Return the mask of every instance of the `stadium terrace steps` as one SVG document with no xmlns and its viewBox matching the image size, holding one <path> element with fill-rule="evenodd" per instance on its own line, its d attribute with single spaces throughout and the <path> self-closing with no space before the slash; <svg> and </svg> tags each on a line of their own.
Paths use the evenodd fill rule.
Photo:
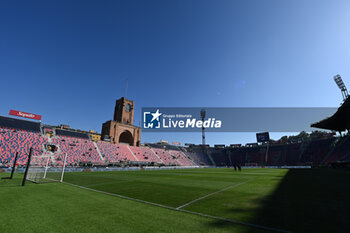
<svg viewBox="0 0 350 233">
<path fill-rule="evenodd" d="M 122 156 L 119 156 L 118 149 L 117 145 L 106 142 L 100 141 L 96 142 L 96 144 L 98 147 L 104 160 L 110 162 L 116 162 L 122 158 Z"/>
<path fill-rule="evenodd" d="M 106 162 L 107 161 L 113 163 L 119 161 L 135 161 L 135 157 L 132 155 L 130 151 L 125 144 L 113 144 L 105 142 L 97 142 L 97 144 Z"/>
<path fill-rule="evenodd" d="M 140 147 L 130 146 L 126 144 L 120 144 L 114 145 L 109 143 L 101 142 L 96 142 L 97 145 L 106 161 L 135 161 L 150 162 L 159 163 L 167 165 L 176 165 L 193 166 L 191 160 L 184 156 L 180 151 L 166 150 L 158 148 L 151 148 L 142 146 Z"/>
<path fill-rule="evenodd" d="M 345 162 L 349 161 L 350 155 L 350 150 L 349 152 L 344 155 L 344 156 L 339 159 L 341 161 L 345 161 Z"/>
<path fill-rule="evenodd" d="M 324 163 L 328 163 L 336 161 L 341 161 L 342 158 L 346 157 L 346 156 L 350 150 L 350 137 L 343 137 L 345 138 L 340 138 L 333 149 L 333 150 L 330 151 L 329 155 L 325 158 Z"/>
<path fill-rule="evenodd" d="M 153 147 L 150 147 L 150 151 L 159 159 L 159 162 L 160 160 L 162 164 L 163 163 L 164 165 L 164 161 L 156 154 L 152 148 Z"/>
<path fill-rule="evenodd" d="M 303 164 L 310 163 L 319 164 L 326 158 L 330 151 L 335 140 L 333 137 L 329 139 L 315 140 L 310 142 L 307 147 L 303 152 L 301 156 L 300 162 Z"/>
<path fill-rule="evenodd" d="M 153 148 L 153 151 L 160 157 L 163 162 L 164 160 L 164 164 L 167 165 L 179 165 L 179 163 L 174 159 L 172 155 L 167 152 L 166 150 L 158 148 Z"/>
<path fill-rule="evenodd" d="M 167 152 L 174 161 L 176 165 L 184 166 L 183 165 L 178 159 L 177 156 L 170 151 L 169 152 L 167 149 L 166 154 Z"/>
<path fill-rule="evenodd" d="M 214 160 L 210 154 L 209 152 L 207 155 L 211 162 L 214 166 L 218 166 L 217 165 Z"/>
<path fill-rule="evenodd" d="M 42 135 L 41 130 L 33 131 L 29 131 L 17 128 L 24 127 L 21 121 L 16 129 L 4 126 L 0 127 L 0 162 L 7 166 L 12 164 L 16 152 L 19 152 L 18 165 L 22 165 L 26 164 L 30 147 L 34 148 L 34 155 L 39 155 L 43 153 L 42 147 L 44 143 L 50 142 L 58 145 L 62 155 L 67 154 L 67 164 L 72 166 L 82 163 L 105 164 L 109 162 L 113 163 L 123 161 L 137 161 L 158 163 L 166 165 L 193 166 L 194 164 L 211 166 L 215 164 L 218 166 L 231 166 L 238 163 L 243 165 L 247 163 L 255 163 L 261 165 L 275 166 L 290 165 L 314 165 L 339 161 L 350 161 L 350 136 L 339 138 L 331 138 L 314 140 L 306 144 L 298 143 L 291 144 L 271 145 L 269 151 L 266 164 L 265 161 L 266 147 L 261 146 L 253 147 L 225 148 L 221 149 L 194 147 L 186 148 L 162 145 L 146 146 L 136 147 L 125 144 L 113 144 L 101 141 L 97 142 L 92 142 L 89 138 L 74 137 L 63 135 L 57 135 L 51 138 Z M 7 124 L 6 120 L 0 124 Z"/>
<path fill-rule="evenodd" d="M 44 136 L 43 138 L 40 133 L 8 128 L 0 128 L 0 159 L 1 163 L 6 164 L 12 164 L 15 156 L 16 152 L 19 152 L 18 156 L 17 164 L 22 165 L 26 164 L 29 151 L 32 146 L 33 150 L 33 155 L 40 155 L 42 152 L 42 144 L 47 142 L 47 140 Z"/>
<path fill-rule="evenodd" d="M 18 119 L 9 117 L 0 116 L 0 128 L 4 128 L 21 130 L 23 131 L 40 133 L 41 131 L 40 123 L 27 120 Z"/>
<path fill-rule="evenodd" d="M 192 166 L 197 166 L 197 165 L 191 157 L 192 156 L 189 156 L 180 148 L 177 149 L 182 153 L 183 156 L 189 160 L 190 160 Z"/>
<path fill-rule="evenodd" d="M 128 145 L 126 144 L 117 144 L 118 151 L 119 153 L 125 161 L 138 161 L 135 158 L 135 157 L 132 153 L 128 148 Z"/>
<path fill-rule="evenodd" d="M 153 153 L 149 147 L 143 147 L 145 146 L 138 147 L 130 146 L 131 151 L 133 152 L 138 159 L 139 161 L 143 161 L 159 163 L 163 163 L 163 161 L 162 161 Z"/>
<path fill-rule="evenodd" d="M 96 142 L 93 142 L 94 145 L 102 161 L 104 161 L 104 159 L 100 151 L 98 146 L 97 146 Z"/>
<path fill-rule="evenodd" d="M 174 156 L 175 156 L 175 159 L 183 166 L 193 166 L 193 165 L 190 159 L 187 158 L 181 151 L 175 150 L 169 150 L 169 153 Z"/>
<path fill-rule="evenodd" d="M 203 165 L 207 165 L 212 166 L 214 165 L 205 152 L 204 154 L 203 148 L 197 147 L 193 147 L 195 148 L 191 148 L 191 153 L 187 152 L 189 156 L 191 156 L 197 164 Z"/>
<path fill-rule="evenodd" d="M 129 146 L 130 145 L 126 145 L 128 150 L 129 150 L 131 154 L 132 154 L 136 161 L 140 161 L 139 160 L 132 151 Z"/>
<path fill-rule="evenodd" d="M 209 149 L 208 150 L 208 154 L 209 158 L 211 157 L 214 162 L 215 165 L 218 166 L 228 166 L 226 165 L 231 164 L 229 158 L 228 154 L 227 156 L 225 149 L 211 148 Z"/>
<path fill-rule="evenodd" d="M 103 164 L 104 163 L 101 159 L 93 142 L 87 139 L 78 138 L 66 136 L 56 136 L 52 139 L 52 143 L 59 145 L 60 150 L 62 154 L 66 154 L 67 152 L 67 164 L 74 165 L 74 164 L 85 163 Z"/>
<path fill-rule="evenodd" d="M 57 129 L 56 130 L 55 129 L 56 135 L 63 136 L 71 137 L 80 138 L 88 140 L 90 140 L 90 139 L 88 135 L 84 133 L 76 132 L 60 129 Z"/>
</svg>

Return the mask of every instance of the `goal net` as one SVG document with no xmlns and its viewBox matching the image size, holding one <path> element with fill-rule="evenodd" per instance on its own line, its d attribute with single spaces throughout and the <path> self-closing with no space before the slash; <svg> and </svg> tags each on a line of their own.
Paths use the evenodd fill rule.
<svg viewBox="0 0 350 233">
<path fill-rule="evenodd" d="M 66 160 L 67 155 L 55 154 L 47 154 L 32 156 L 30 164 L 28 168 L 28 173 L 26 179 L 32 182 L 38 183 L 57 182 L 62 182 L 65 168 Z"/>
<path fill-rule="evenodd" d="M 245 163 L 245 167 L 258 167 L 258 163 Z"/>
</svg>

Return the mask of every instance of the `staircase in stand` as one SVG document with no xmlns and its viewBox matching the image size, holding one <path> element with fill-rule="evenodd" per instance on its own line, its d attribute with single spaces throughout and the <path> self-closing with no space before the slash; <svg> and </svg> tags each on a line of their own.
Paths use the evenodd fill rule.
<svg viewBox="0 0 350 233">
<path fill-rule="evenodd" d="M 164 164 L 165 164 L 163 160 L 156 154 L 152 148 L 150 148 L 150 149 L 157 158 Z"/>
<path fill-rule="evenodd" d="M 128 144 L 127 146 L 128 150 L 129 150 L 137 162 L 138 160 L 139 162 L 139 160 L 132 151 L 129 146 Z"/>
<path fill-rule="evenodd" d="M 96 142 L 93 142 L 94 145 L 102 161 L 104 161 L 105 160 L 102 155 L 98 146 Z"/>
</svg>

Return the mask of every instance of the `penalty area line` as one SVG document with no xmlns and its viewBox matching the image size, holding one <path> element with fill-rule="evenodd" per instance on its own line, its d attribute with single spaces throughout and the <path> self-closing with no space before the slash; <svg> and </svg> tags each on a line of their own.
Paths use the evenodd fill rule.
<svg viewBox="0 0 350 233">
<path fill-rule="evenodd" d="M 241 185 L 246 183 L 252 180 L 253 179 L 249 179 L 249 180 L 236 184 L 232 185 L 217 191 L 206 195 L 193 200 L 178 207 L 175 209 L 182 209 L 182 208 L 194 203 L 201 200 L 211 196 L 227 190 L 233 188 L 234 188 Z"/>
<path fill-rule="evenodd" d="M 117 197 L 128 200 L 146 204 L 159 207 L 181 212 L 209 218 L 218 220 L 228 222 L 235 224 L 238 224 L 250 227 L 255 228 L 271 231 L 275 232 L 292 233 L 291 231 L 284 230 L 282 229 L 265 226 L 256 224 L 249 223 L 231 219 L 210 215 L 198 212 L 190 211 L 182 209 L 178 209 L 174 207 L 169 206 L 151 202 L 126 196 L 121 195 L 119 194 L 111 193 L 82 186 L 66 182 L 62 182 L 62 183 L 76 187 L 82 189 L 107 195 Z M 247 182 L 251 180 L 246 181 Z"/>
</svg>

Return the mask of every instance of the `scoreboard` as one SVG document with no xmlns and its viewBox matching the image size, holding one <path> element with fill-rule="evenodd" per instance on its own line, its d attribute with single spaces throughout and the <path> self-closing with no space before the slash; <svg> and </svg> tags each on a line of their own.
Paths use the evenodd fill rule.
<svg viewBox="0 0 350 233">
<path fill-rule="evenodd" d="M 256 134 L 257 142 L 268 142 L 270 140 L 269 133 L 270 132 L 265 132 L 261 133 L 258 133 Z"/>
</svg>

